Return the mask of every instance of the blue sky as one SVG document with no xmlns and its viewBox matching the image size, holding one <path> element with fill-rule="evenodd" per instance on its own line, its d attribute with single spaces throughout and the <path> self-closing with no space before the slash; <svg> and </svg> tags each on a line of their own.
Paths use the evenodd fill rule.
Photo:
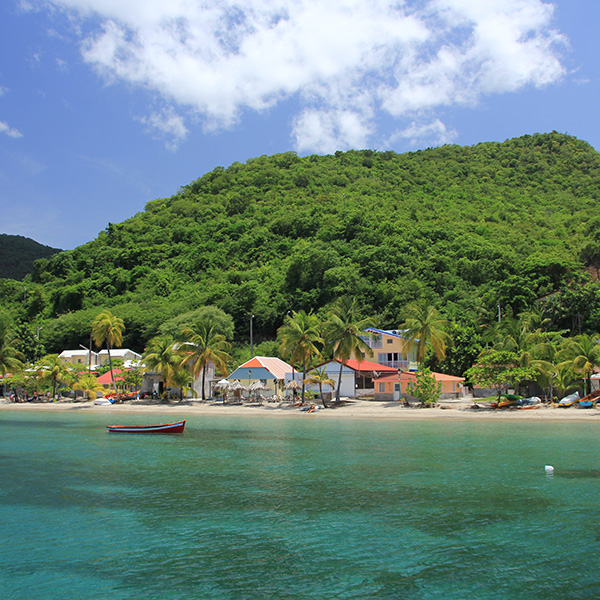
<svg viewBox="0 0 600 600">
<path fill-rule="evenodd" d="M 172 195 L 184 185 L 216 167 L 262 155 L 295 150 L 301 155 L 364 147 L 402 152 L 448 143 L 466 145 L 555 130 L 577 136 L 600 150 L 598 103 L 600 95 L 600 2 L 587 0 L 206 0 L 4 0 L 0 6 L 0 232 L 28 236 L 46 245 L 68 249 L 92 240 L 110 222 L 120 222 L 143 210 L 147 201 Z"/>
</svg>

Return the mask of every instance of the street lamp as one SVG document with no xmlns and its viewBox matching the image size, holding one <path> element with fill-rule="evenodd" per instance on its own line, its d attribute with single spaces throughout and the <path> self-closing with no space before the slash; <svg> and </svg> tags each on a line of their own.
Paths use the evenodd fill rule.
<svg viewBox="0 0 600 600">
<path fill-rule="evenodd" d="M 254 353 L 253 350 L 253 321 L 254 315 L 250 313 L 250 350 L 251 358 L 252 358 Z"/>
</svg>

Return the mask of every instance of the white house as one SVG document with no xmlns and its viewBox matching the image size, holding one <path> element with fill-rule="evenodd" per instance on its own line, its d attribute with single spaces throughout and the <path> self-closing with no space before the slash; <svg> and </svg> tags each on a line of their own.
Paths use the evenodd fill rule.
<svg viewBox="0 0 600 600">
<path fill-rule="evenodd" d="M 95 352 L 85 349 L 77 349 L 75 350 L 64 350 L 59 355 L 60 362 L 76 365 L 84 365 L 89 366 L 93 369 L 100 364 L 99 360 L 99 355 Z"/>
<path fill-rule="evenodd" d="M 118 349 L 114 348 L 116 349 L 111 349 L 110 354 L 112 360 L 118 359 L 123 361 L 124 364 L 127 361 L 140 361 L 142 357 L 141 355 L 129 349 Z M 99 365 L 103 366 L 108 363 L 108 352 L 105 348 L 98 353 L 99 361 Z"/>
</svg>

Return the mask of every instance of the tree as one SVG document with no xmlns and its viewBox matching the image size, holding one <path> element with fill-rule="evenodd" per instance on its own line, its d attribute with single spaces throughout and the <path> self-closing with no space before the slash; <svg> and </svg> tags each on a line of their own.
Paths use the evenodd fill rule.
<svg viewBox="0 0 600 600">
<path fill-rule="evenodd" d="M 143 382 L 144 377 L 142 369 L 138 366 L 133 366 L 126 370 L 122 370 L 121 374 L 124 386 L 127 386 L 135 390 L 139 390 Z"/>
<path fill-rule="evenodd" d="M 207 320 L 201 320 L 196 329 L 186 328 L 182 332 L 187 341 L 181 345 L 180 350 L 184 357 L 182 363 L 190 366 L 191 372 L 195 379 L 202 372 L 202 387 L 201 398 L 205 401 L 205 381 L 207 365 L 211 361 L 215 366 L 216 370 L 224 372 L 231 357 L 227 352 L 231 345 L 212 323 Z"/>
<path fill-rule="evenodd" d="M 167 387 L 181 363 L 181 356 L 175 349 L 175 342 L 171 336 L 157 336 L 149 342 L 142 359 L 145 364 L 145 371 L 157 371 L 162 375 L 163 393 L 165 392 Z"/>
<path fill-rule="evenodd" d="M 438 361 L 434 354 L 429 354 L 422 365 L 432 370 L 456 376 L 462 377 L 468 368 L 472 366 L 483 349 L 481 332 L 471 325 L 464 325 L 457 323 L 452 323 L 447 333 L 451 336 L 452 342 L 446 349 L 445 357 L 443 361 Z"/>
<path fill-rule="evenodd" d="M 278 338 L 280 341 L 280 348 L 282 355 L 288 358 L 292 365 L 299 362 L 302 364 L 303 375 L 302 388 L 302 403 L 304 403 L 305 397 L 305 383 L 307 364 L 313 357 L 320 356 L 320 352 L 317 346 L 322 340 L 320 332 L 320 324 L 316 315 L 300 310 L 299 312 L 293 311 L 285 317 L 284 324 L 278 329 Z"/>
<path fill-rule="evenodd" d="M 564 358 L 564 363 L 569 366 L 574 371 L 580 374 L 585 383 L 585 394 L 591 393 L 591 376 L 596 366 L 600 365 L 600 345 L 598 342 L 598 335 L 592 335 L 582 334 L 573 338 L 566 340 L 564 348 L 561 353 L 561 358 Z"/>
<path fill-rule="evenodd" d="M 344 363 L 351 358 L 362 359 L 364 355 L 371 357 L 374 352 L 363 338 L 365 334 L 364 330 L 374 324 L 372 318 L 361 318 L 359 314 L 358 303 L 355 298 L 342 298 L 333 305 L 329 314 L 329 318 L 323 326 L 325 347 L 330 349 L 332 357 L 340 361 L 340 367 L 336 392 L 336 403 L 340 402 L 340 390 Z"/>
<path fill-rule="evenodd" d="M 506 351 L 499 351 L 486 349 L 479 356 L 475 365 L 466 371 L 465 375 L 472 382 L 486 388 L 495 388 L 499 399 L 505 388 L 518 386 L 521 381 L 535 378 L 535 370 L 531 367 L 523 367 L 519 365 L 519 357 L 517 353 Z"/>
<path fill-rule="evenodd" d="M 335 388 L 335 381 L 329 377 L 324 366 L 321 369 L 315 368 L 309 373 L 309 377 L 307 379 L 307 383 L 314 384 L 319 384 L 319 389 L 320 397 L 324 408 L 328 408 L 327 407 L 323 394 L 323 385 L 329 385 L 332 389 Z"/>
<path fill-rule="evenodd" d="M 56 389 L 58 384 L 70 380 L 71 374 L 67 365 L 63 363 L 57 354 L 50 354 L 43 357 L 40 364 L 43 370 L 42 379 L 52 382 L 52 397 L 56 397 Z"/>
<path fill-rule="evenodd" d="M 109 366 L 111 373 L 111 377 L 115 393 L 118 391 L 115 383 L 114 374 L 110 352 L 111 347 L 119 345 L 122 343 L 124 327 L 124 323 L 122 319 L 113 315 L 110 311 L 107 310 L 102 312 L 96 317 L 92 323 L 92 336 L 96 345 L 99 347 L 106 343 L 109 361 Z"/>
<path fill-rule="evenodd" d="M 179 388 L 179 396 L 180 402 L 182 402 L 185 390 L 189 388 L 191 377 L 190 372 L 186 366 L 182 364 L 176 365 L 171 374 L 169 381 L 170 384 L 178 388 Z"/>
<path fill-rule="evenodd" d="M 11 328 L 7 316 L 0 320 L 0 374 L 4 377 L 7 373 L 21 370 L 23 367 L 24 356 L 17 348 L 18 341 L 15 337 Z"/>
<path fill-rule="evenodd" d="M 430 369 L 426 368 L 418 371 L 417 370 L 415 382 L 409 382 L 407 385 L 407 390 L 410 395 L 419 399 L 422 406 L 430 406 L 436 404 L 441 393 L 442 384 L 437 382 Z"/>
<path fill-rule="evenodd" d="M 421 363 L 425 356 L 428 343 L 432 347 L 435 355 L 440 361 L 444 360 L 447 345 L 451 342 L 450 337 L 446 332 L 449 323 L 441 316 L 436 308 L 424 297 L 408 304 L 403 312 L 404 321 L 401 328 L 406 334 L 408 346 L 417 346 L 417 361 Z"/>
<path fill-rule="evenodd" d="M 81 374 L 77 381 L 75 383 L 73 387 L 83 392 L 89 400 L 94 400 L 97 396 L 97 392 L 103 392 L 104 388 L 98 381 L 96 375 L 87 372 Z"/>
</svg>

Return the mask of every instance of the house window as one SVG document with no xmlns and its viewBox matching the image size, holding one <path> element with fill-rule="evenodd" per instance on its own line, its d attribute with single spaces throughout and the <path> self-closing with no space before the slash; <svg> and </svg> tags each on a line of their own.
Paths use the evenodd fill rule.
<svg viewBox="0 0 600 600">
<path fill-rule="evenodd" d="M 379 383 L 379 392 L 381 393 L 385 393 L 385 383 Z"/>
<path fill-rule="evenodd" d="M 391 338 L 389 338 L 386 340 L 388 344 L 391 344 L 395 341 Z"/>
<path fill-rule="evenodd" d="M 400 392 L 400 385 L 401 384 L 397 383 L 395 384 L 394 385 L 394 391 L 399 392 Z"/>
</svg>

